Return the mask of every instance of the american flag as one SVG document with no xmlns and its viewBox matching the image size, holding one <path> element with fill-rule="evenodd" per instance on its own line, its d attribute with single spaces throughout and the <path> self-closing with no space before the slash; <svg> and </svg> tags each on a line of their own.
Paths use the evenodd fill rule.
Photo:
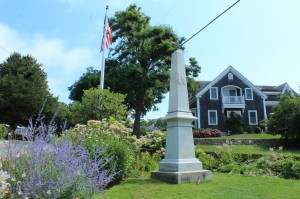
<svg viewBox="0 0 300 199">
<path fill-rule="evenodd" d="M 99 51 L 103 51 L 103 50 L 108 48 L 111 43 L 112 45 L 112 30 L 110 25 L 109 24 L 109 20 L 106 14 L 104 21 L 104 30 L 101 46 L 101 50 Z"/>
</svg>

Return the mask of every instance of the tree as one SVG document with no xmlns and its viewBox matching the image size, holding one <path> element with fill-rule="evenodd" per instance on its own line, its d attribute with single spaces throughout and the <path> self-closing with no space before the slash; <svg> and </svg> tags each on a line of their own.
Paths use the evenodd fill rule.
<svg viewBox="0 0 300 199">
<path fill-rule="evenodd" d="M 71 104 L 70 108 L 73 113 L 75 118 L 73 122 L 85 124 L 89 120 L 100 120 L 106 118 L 113 117 L 118 120 L 122 120 L 126 119 L 127 113 L 127 108 L 124 104 L 125 95 L 117 93 L 110 92 L 110 90 L 106 89 L 102 89 L 98 88 L 92 88 L 88 90 L 84 90 L 84 93 L 81 102 L 76 101 Z"/>
<path fill-rule="evenodd" d="M 155 104 L 162 102 L 164 92 L 168 92 L 169 87 L 170 69 L 170 62 L 171 54 L 178 48 L 179 44 L 183 42 L 184 38 L 179 38 L 173 31 L 171 27 L 162 25 L 158 26 L 150 26 L 150 18 L 142 13 L 140 8 L 135 5 L 131 5 L 124 11 L 116 12 L 114 17 L 109 20 L 113 30 L 113 39 L 118 43 L 110 52 L 105 73 L 106 77 L 106 84 L 115 92 L 126 94 L 126 102 L 129 108 L 134 110 L 135 114 L 133 133 L 139 137 L 140 135 L 140 117 L 152 109 L 156 110 Z M 197 72 L 201 70 L 195 59 L 191 59 L 192 67 L 187 70 L 189 75 L 197 76 Z"/>
<path fill-rule="evenodd" d="M 272 133 L 273 134 L 279 134 L 285 139 L 291 142 L 291 143 L 295 143 L 300 144 L 300 97 L 296 96 L 292 97 L 289 93 L 285 93 L 279 97 L 279 104 L 273 108 L 273 113 L 269 119 L 267 123 L 268 125 L 268 131 Z"/>
<path fill-rule="evenodd" d="M 49 92 L 49 89 L 47 83 L 47 77 L 46 73 L 42 70 L 42 65 L 38 63 L 36 59 L 29 55 L 23 56 L 18 53 L 12 53 L 4 62 L 0 64 L 0 123 L 6 123 L 10 125 L 13 130 L 20 124 L 27 124 L 29 118 L 37 114 L 41 108 L 45 100 L 52 97 Z"/>
<path fill-rule="evenodd" d="M 85 90 L 87 90 L 91 88 L 97 88 L 97 87 L 100 83 L 100 71 L 98 70 L 96 70 L 92 67 L 88 67 L 86 70 L 88 71 L 82 75 L 79 80 L 69 87 L 68 89 L 70 92 L 69 98 L 74 101 L 81 101 L 82 99 L 84 89 Z"/>
</svg>

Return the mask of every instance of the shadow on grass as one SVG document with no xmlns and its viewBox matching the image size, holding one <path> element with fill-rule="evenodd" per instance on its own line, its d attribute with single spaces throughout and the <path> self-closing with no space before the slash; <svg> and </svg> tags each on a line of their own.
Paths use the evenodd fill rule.
<svg viewBox="0 0 300 199">
<path fill-rule="evenodd" d="M 151 178 L 132 178 L 126 179 L 126 184 L 131 184 L 142 185 L 153 184 L 151 185 L 155 184 L 157 185 L 162 184 L 167 185 L 165 184 L 170 185 L 176 185 L 176 184 L 168 182 L 163 181 L 156 179 L 149 177 Z"/>
</svg>

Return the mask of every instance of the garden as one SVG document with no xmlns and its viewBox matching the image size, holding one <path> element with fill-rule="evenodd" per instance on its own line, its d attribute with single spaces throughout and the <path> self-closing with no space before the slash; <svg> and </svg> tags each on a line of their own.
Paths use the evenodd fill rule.
<svg viewBox="0 0 300 199">
<path fill-rule="evenodd" d="M 195 155 L 203 164 L 203 169 L 212 170 L 212 180 L 195 183 L 185 183 L 178 185 L 171 184 L 150 178 L 151 171 L 157 170 L 159 162 L 164 158 L 166 138 L 166 125 L 160 120 L 145 122 L 142 127 L 143 131 L 139 139 L 134 135 L 131 122 L 107 115 L 105 119 L 89 120 L 83 124 L 67 128 L 66 123 L 55 124 L 57 112 L 49 122 L 44 122 L 43 108 L 35 119 L 30 119 L 28 128 L 21 128 L 26 129 L 26 133 L 20 133 L 24 141 L 15 141 L 7 142 L 9 133 L 6 125 L 0 125 L 0 133 L 1 143 L 6 145 L 0 149 L 1 154 L 0 169 L 0 181 L 1 185 L 0 198 L 137 198 L 260 198 L 297 198 L 298 194 L 300 174 L 300 149 L 292 144 L 277 146 L 260 146 L 255 144 L 254 140 L 261 140 L 265 142 L 271 140 L 286 141 L 286 134 L 276 133 L 272 134 L 260 133 L 234 134 L 224 137 L 218 129 L 194 129 L 193 134 L 195 142 L 203 140 L 221 143 L 217 145 L 207 145 L 201 144 L 195 146 Z M 289 131 L 295 133 L 291 141 L 298 140 L 298 132 L 296 128 Z M 154 125 L 163 130 L 151 130 L 147 127 Z M 24 143 L 17 146 L 16 143 Z"/>
</svg>

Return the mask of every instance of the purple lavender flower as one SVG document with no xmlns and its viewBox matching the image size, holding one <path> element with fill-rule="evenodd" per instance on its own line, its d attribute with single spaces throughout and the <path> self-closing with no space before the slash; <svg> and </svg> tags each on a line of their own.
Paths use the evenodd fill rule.
<svg viewBox="0 0 300 199">
<path fill-rule="evenodd" d="M 47 126 L 40 119 L 36 120 L 41 124 L 39 126 L 30 119 L 29 124 L 30 132 L 29 132 L 27 145 L 23 148 L 18 158 L 13 154 L 17 151 L 11 150 L 10 159 L 11 163 L 16 166 L 9 171 L 15 174 L 18 179 L 23 183 L 18 183 L 18 192 L 21 193 L 20 187 L 22 190 L 22 194 L 24 197 L 35 198 L 56 198 L 75 193 L 85 192 L 94 193 L 103 191 L 107 185 L 113 178 L 114 174 L 110 171 L 103 169 L 107 162 L 102 156 L 103 148 L 97 148 L 90 153 L 86 148 L 83 142 L 79 141 L 74 144 L 65 136 L 59 139 L 53 136 L 57 128 L 51 120 L 51 125 Z M 42 115 L 39 112 L 39 117 Z"/>
</svg>

